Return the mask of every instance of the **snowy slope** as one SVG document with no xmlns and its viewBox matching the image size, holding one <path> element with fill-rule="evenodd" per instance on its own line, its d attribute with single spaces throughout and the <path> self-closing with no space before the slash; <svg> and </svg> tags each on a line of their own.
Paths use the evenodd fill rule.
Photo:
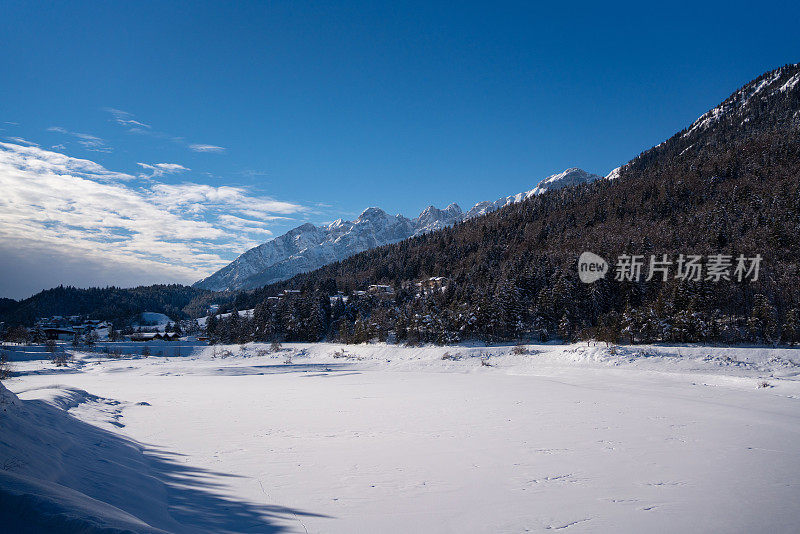
<svg viewBox="0 0 800 534">
<path fill-rule="evenodd" d="M 46 388 L 38 391 L 39 400 L 21 401 L 0 383 L 1 427 L 0 456 L 3 460 L 3 468 L 0 472 L 0 515 L 5 532 L 166 532 L 151 525 L 158 524 L 172 532 L 180 527 L 168 514 L 161 495 L 165 493 L 164 487 L 152 476 L 141 450 L 132 443 L 105 430 L 73 419 L 65 411 L 85 402 L 100 406 L 106 400 L 72 388 Z"/>
<path fill-rule="evenodd" d="M 410 237 L 441 229 L 460 221 L 480 216 L 547 191 L 593 181 L 603 177 L 573 168 L 543 179 L 533 190 L 502 198 L 493 202 L 480 202 L 465 214 L 455 202 L 442 210 L 430 205 L 416 218 L 410 219 L 398 214 L 393 216 L 376 207 L 367 208 L 355 221 L 338 220 L 320 227 L 307 223 L 292 230 L 283 235 L 247 251 L 227 266 L 195 284 L 196 287 L 218 291 L 254 288 L 290 278 L 296 274 L 312 270 L 372 248 L 401 241 Z"/>
<path fill-rule="evenodd" d="M 691 160 L 700 154 L 720 146 L 732 146 L 737 142 L 749 142 L 755 136 L 760 136 L 773 131 L 780 137 L 800 127 L 800 113 L 797 109 L 797 100 L 800 93 L 800 62 L 766 72 L 738 89 L 722 102 L 701 115 L 685 129 L 612 171 L 605 178 L 612 180 L 632 174 L 639 174 L 653 162 L 661 160 L 672 161 L 685 156 Z"/>
<path fill-rule="evenodd" d="M 744 86 L 738 90 L 722 103 L 701 116 L 688 128 L 682 137 L 687 137 L 695 133 L 709 128 L 720 121 L 736 117 L 744 121 L 749 121 L 748 114 L 757 113 L 757 106 L 752 105 L 760 99 L 765 101 L 775 93 L 784 93 L 793 89 L 800 80 L 800 74 L 797 70 L 797 63 L 771 71 Z"/>
<path fill-rule="evenodd" d="M 163 331 L 166 326 L 173 321 L 165 314 L 156 312 L 143 312 L 140 314 L 141 326 L 154 328 L 158 330 Z"/>
</svg>

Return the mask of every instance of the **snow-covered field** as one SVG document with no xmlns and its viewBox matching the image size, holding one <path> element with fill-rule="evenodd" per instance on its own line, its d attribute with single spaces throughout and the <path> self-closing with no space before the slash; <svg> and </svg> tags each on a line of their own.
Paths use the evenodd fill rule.
<svg viewBox="0 0 800 534">
<path fill-rule="evenodd" d="M 287 344 L 280 353 L 270 353 L 265 345 L 197 348 L 190 356 L 110 359 L 78 354 L 67 369 L 35 358 L 13 363 L 17 375 L 0 388 L 0 530 L 97 532 L 104 526 L 138 532 L 517 532 L 557 530 L 572 532 L 797 532 L 800 519 L 800 350 L 763 348 L 530 346 L 527 354 L 513 355 L 511 347 L 401 347 L 382 345 Z"/>
</svg>

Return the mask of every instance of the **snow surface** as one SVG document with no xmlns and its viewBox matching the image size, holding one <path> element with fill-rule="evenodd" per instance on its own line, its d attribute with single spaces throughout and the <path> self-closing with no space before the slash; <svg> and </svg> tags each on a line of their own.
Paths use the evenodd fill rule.
<svg viewBox="0 0 800 534">
<path fill-rule="evenodd" d="M 443 210 L 429 205 L 416 219 L 409 219 L 401 215 L 392 216 L 377 207 L 368 208 L 354 221 L 337 220 L 332 223 L 320 227 L 307 223 L 245 252 L 230 264 L 208 277 L 197 282 L 194 286 L 217 291 L 254 288 L 290 278 L 296 274 L 313 270 L 333 262 L 342 260 L 359 252 L 451 226 L 457 222 L 477 217 L 550 190 L 576 185 L 603 178 L 573 167 L 544 179 L 533 190 L 502 198 L 493 202 L 487 201 L 478 203 L 465 214 L 457 204 L 453 203 Z"/>
<path fill-rule="evenodd" d="M 530 345 L 526 354 L 512 355 L 512 347 L 401 347 L 386 345 L 287 344 L 280 353 L 269 353 L 266 345 L 197 348 L 190 357 L 103 359 L 80 353 L 68 368 L 54 368 L 46 359 L 13 362 L 17 377 L 4 382 L 17 396 L 0 387 L 0 505 L 5 529 L 24 524 L 42 526 L 38 531 L 135 532 L 510 532 L 564 530 L 584 532 L 797 532 L 800 496 L 800 349 L 638 346 Z"/>
<path fill-rule="evenodd" d="M 800 81 L 800 73 L 797 73 L 787 80 L 779 89 L 780 92 L 786 92 L 792 90 Z"/>
<path fill-rule="evenodd" d="M 619 177 L 621 173 L 623 166 L 621 166 L 616 168 L 609 172 L 609 174 L 605 176 L 606 181 L 607 180 L 613 180 Z"/>
<path fill-rule="evenodd" d="M 142 312 L 140 315 L 141 326 L 153 330 L 163 331 L 168 324 L 172 323 L 172 321 L 166 314 L 155 312 Z M 139 323 L 133 326 L 140 326 Z"/>
</svg>

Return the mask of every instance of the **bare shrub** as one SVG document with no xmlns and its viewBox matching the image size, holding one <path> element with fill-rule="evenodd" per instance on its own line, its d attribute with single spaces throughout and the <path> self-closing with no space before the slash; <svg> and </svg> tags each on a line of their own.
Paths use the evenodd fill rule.
<svg viewBox="0 0 800 534">
<path fill-rule="evenodd" d="M 67 366 L 72 359 L 72 355 L 71 355 L 65 351 L 55 351 L 51 356 L 51 362 L 58 367 Z"/>
<path fill-rule="evenodd" d="M 84 343 L 89 351 L 93 351 L 96 345 L 99 340 L 99 336 L 96 332 L 92 331 L 84 336 Z"/>
<path fill-rule="evenodd" d="M 6 379 L 12 376 L 12 371 L 11 366 L 8 360 L 8 354 L 3 350 L 0 354 L 0 380 Z"/>
<path fill-rule="evenodd" d="M 452 354 L 449 352 L 445 352 L 442 356 L 441 360 L 445 360 L 458 361 L 462 359 L 462 358 L 461 354 L 457 353 Z"/>
<path fill-rule="evenodd" d="M 284 364 L 289 365 L 290 365 L 293 363 L 291 354 L 287 355 L 284 361 Z"/>
<path fill-rule="evenodd" d="M 357 356 L 344 350 L 345 349 L 341 349 L 334 352 L 332 355 L 334 359 L 343 359 L 361 361 L 365 360 L 365 357 Z"/>
<path fill-rule="evenodd" d="M 767 381 L 764 380 L 759 382 L 757 387 L 760 388 L 769 388 L 774 387 Z"/>
<path fill-rule="evenodd" d="M 511 353 L 514 355 L 524 355 L 529 353 L 527 346 L 521 343 L 520 343 L 516 345 L 511 349 Z"/>
<path fill-rule="evenodd" d="M 152 354 L 151 353 L 149 346 L 144 346 L 141 352 L 141 355 L 144 357 L 148 357 Z"/>
<path fill-rule="evenodd" d="M 270 351 L 273 352 L 280 352 L 282 349 L 282 344 L 277 340 L 273 340 L 270 345 Z"/>
<path fill-rule="evenodd" d="M 260 357 L 264 357 L 268 355 L 270 352 L 269 350 L 265 349 L 261 348 L 263 349 L 257 349 L 256 352 L 256 356 Z"/>
</svg>

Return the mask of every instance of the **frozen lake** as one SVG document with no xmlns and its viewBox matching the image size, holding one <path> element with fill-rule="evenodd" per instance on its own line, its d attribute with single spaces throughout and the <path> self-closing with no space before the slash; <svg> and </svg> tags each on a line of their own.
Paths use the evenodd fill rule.
<svg viewBox="0 0 800 534">
<path fill-rule="evenodd" d="M 18 377 L 4 383 L 22 399 L 13 405 L 56 427 L 51 435 L 68 434 L 73 442 L 46 445 L 55 460 L 33 460 L 41 443 L 37 428 L 20 420 L 14 437 L 0 428 L 0 463 L 17 457 L 8 470 L 22 488 L 33 479 L 51 484 L 42 492 L 56 501 L 66 487 L 132 516 L 123 520 L 103 511 L 74 513 L 130 528 L 124 521 L 140 520 L 139 530 L 160 529 L 172 532 L 534 532 L 560 529 L 572 532 L 795 532 L 800 518 L 800 382 L 797 350 L 693 347 L 638 347 L 618 349 L 578 346 L 530 346 L 530 354 L 512 355 L 510 347 L 403 348 L 383 345 L 349 346 L 289 344 L 278 354 L 262 352 L 269 347 L 228 347 L 232 356 L 207 346 L 184 358 L 108 359 L 80 355 L 70 367 L 56 369 L 47 361 L 17 362 Z"/>
</svg>

